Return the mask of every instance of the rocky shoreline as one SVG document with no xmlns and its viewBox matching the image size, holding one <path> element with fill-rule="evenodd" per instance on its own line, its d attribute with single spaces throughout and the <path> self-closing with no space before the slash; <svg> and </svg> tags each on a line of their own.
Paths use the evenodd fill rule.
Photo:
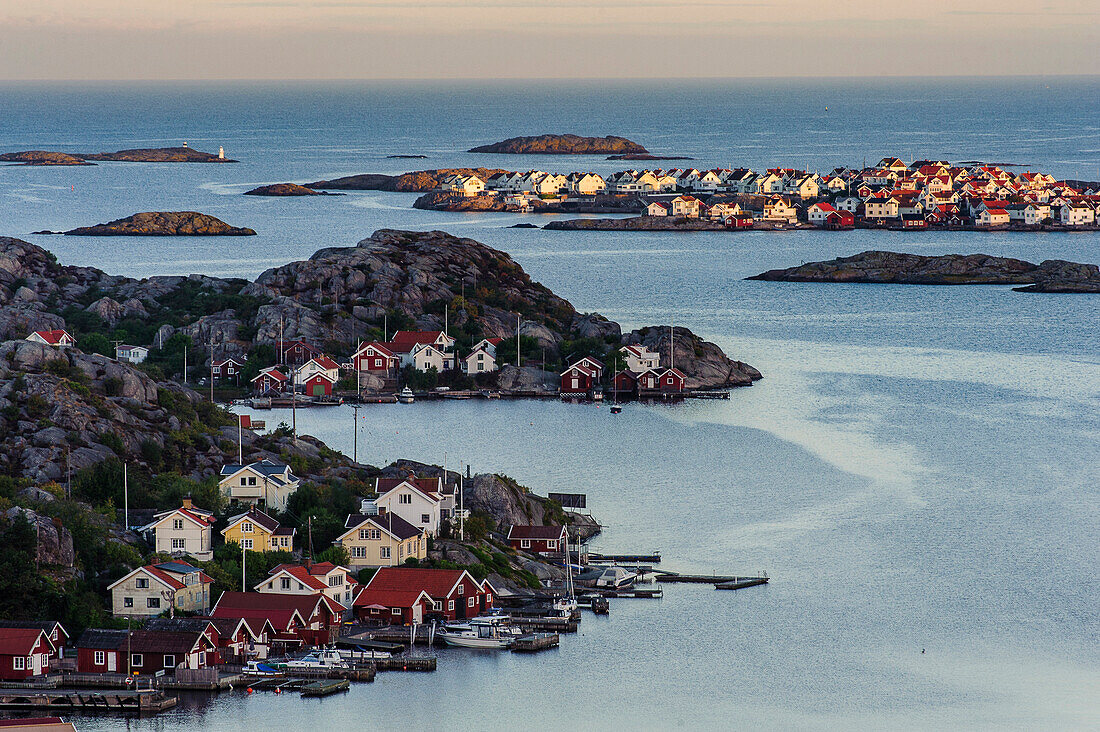
<svg viewBox="0 0 1100 732">
<path fill-rule="evenodd" d="M 1097 265 L 1051 260 L 1036 264 L 1022 260 L 981 254 L 926 256 L 884 251 L 867 251 L 856 255 L 829 261 L 813 262 L 785 269 L 771 270 L 746 279 L 755 280 L 789 282 L 948 285 L 1022 285 L 1013 289 L 1023 292 L 1056 293 L 1100 293 L 1100 269 Z"/>
<path fill-rule="evenodd" d="M 586 137 L 569 134 L 546 134 L 537 136 L 515 137 L 494 143 L 475 147 L 467 151 L 471 153 L 572 155 L 593 154 L 648 154 L 648 150 L 641 145 L 626 138 L 617 136 L 593 137 Z"/>
<path fill-rule="evenodd" d="M 476 175 L 484 180 L 493 175 L 510 171 L 480 167 L 478 168 L 457 168 L 414 171 L 398 175 L 376 174 L 360 174 L 328 180 L 321 180 L 305 184 L 307 188 L 318 190 L 369 190 L 395 192 L 418 192 L 423 193 L 437 191 L 441 186 L 444 179 L 452 175 Z"/>
<path fill-rule="evenodd" d="M 212 216 L 195 212 L 144 212 L 106 223 L 83 227 L 61 232 L 56 232 L 45 230 L 33 233 L 40 234 L 56 234 L 94 236 L 253 236 L 257 233 L 252 229 L 244 227 L 234 227 Z"/>
<path fill-rule="evenodd" d="M 531 202 L 532 213 L 549 214 L 612 213 L 636 213 L 641 210 L 642 204 L 635 195 L 597 195 L 579 199 L 564 200 L 556 199 L 541 200 L 537 199 Z M 465 196 L 445 191 L 432 191 L 421 196 L 413 203 L 413 207 L 419 209 L 455 212 L 484 211 L 513 211 L 514 207 L 507 205 L 503 196 Z"/>
</svg>

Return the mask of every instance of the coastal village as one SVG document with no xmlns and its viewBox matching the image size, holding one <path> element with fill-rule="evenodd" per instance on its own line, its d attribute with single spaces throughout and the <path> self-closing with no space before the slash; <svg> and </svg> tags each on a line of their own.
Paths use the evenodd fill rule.
<svg viewBox="0 0 1100 732">
<path fill-rule="evenodd" d="M 759 172 L 744 168 L 695 169 L 687 168 L 625 170 L 603 176 L 590 172 L 555 173 L 543 171 L 501 172 L 483 179 L 476 175 L 452 174 L 441 181 L 440 192 L 463 198 L 493 197 L 504 210 L 527 213 L 568 201 L 581 202 L 610 197 L 633 197 L 643 217 L 709 220 L 730 229 L 777 228 L 808 226 L 835 230 L 876 227 L 916 230 L 928 228 L 967 228 L 988 229 L 1055 227 L 1073 229 L 1096 227 L 1100 191 L 1039 172 L 1010 172 L 999 166 L 983 164 L 961 165 L 945 161 L 919 160 L 909 163 L 889 156 L 871 167 L 834 169 L 826 173 L 779 167 Z"/>
</svg>

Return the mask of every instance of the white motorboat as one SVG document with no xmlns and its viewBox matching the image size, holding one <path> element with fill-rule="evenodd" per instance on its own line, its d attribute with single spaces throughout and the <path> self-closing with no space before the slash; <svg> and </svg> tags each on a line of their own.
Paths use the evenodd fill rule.
<svg viewBox="0 0 1100 732">
<path fill-rule="evenodd" d="M 242 669 L 242 674 L 253 676 L 273 677 L 282 675 L 282 672 L 266 664 L 259 661 L 254 660 L 248 662 Z"/>
<path fill-rule="evenodd" d="M 336 650 L 322 650 L 310 654 L 302 658 L 293 660 L 286 663 L 288 669 L 320 670 L 349 668 L 349 664 L 342 658 L 340 652 Z"/>
<path fill-rule="evenodd" d="M 401 403 L 409 404 L 415 402 L 415 397 L 413 391 L 406 385 L 397 395 L 397 400 Z"/>
<path fill-rule="evenodd" d="M 606 568 L 603 572 L 597 579 L 595 583 L 596 587 L 616 589 L 628 586 L 634 583 L 637 578 L 637 573 L 631 571 L 620 566 L 612 566 Z"/>
<path fill-rule="evenodd" d="M 513 645 L 520 632 L 505 623 L 511 619 L 499 616 L 475 618 L 466 623 L 452 623 L 444 625 L 439 634 L 447 644 L 453 646 L 480 649 L 507 649 Z"/>
</svg>

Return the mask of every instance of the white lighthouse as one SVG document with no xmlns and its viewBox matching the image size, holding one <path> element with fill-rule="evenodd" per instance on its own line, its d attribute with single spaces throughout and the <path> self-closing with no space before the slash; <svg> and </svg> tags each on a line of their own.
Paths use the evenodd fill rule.
<svg viewBox="0 0 1100 732">
<path fill-rule="evenodd" d="M 224 148 L 221 146 L 219 146 L 218 157 L 218 159 L 223 160 L 225 159 Z"/>
</svg>

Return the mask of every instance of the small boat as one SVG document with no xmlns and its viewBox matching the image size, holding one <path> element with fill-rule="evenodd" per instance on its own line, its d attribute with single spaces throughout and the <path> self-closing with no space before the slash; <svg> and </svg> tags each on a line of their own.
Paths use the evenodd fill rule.
<svg viewBox="0 0 1100 732">
<path fill-rule="evenodd" d="M 409 404 L 415 402 L 415 396 L 411 389 L 407 385 L 398 393 L 397 398 L 398 402 L 405 404 Z"/>
<path fill-rule="evenodd" d="M 439 632 L 440 637 L 450 646 L 480 649 L 506 649 L 511 647 L 519 635 L 519 631 L 506 625 L 507 618 L 502 615 L 471 619 L 468 623 L 453 623 L 444 625 Z"/>
<path fill-rule="evenodd" d="M 285 664 L 287 669 L 323 670 L 348 668 L 349 664 L 341 656 L 338 650 L 321 650 L 301 658 L 290 661 Z"/>
<path fill-rule="evenodd" d="M 248 662 L 243 668 L 241 673 L 250 676 L 263 676 L 270 677 L 282 675 L 282 672 L 266 664 L 254 660 Z"/>
<path fill-rule="evenodd" d="M 610 408 L 610 412 L 613 414 L 620 414 L 622 411 L 622 406 L 618 405 L 612 405 Z"/>
<path fill-rule="evenodd" d="M 620 566 L 612 566 L 606 568 L 596 581 L 595 586 L 598 587 L 616 589 L 628 586 L 633 584 L 637 578 L 637 574 Z"/>
</svg>

